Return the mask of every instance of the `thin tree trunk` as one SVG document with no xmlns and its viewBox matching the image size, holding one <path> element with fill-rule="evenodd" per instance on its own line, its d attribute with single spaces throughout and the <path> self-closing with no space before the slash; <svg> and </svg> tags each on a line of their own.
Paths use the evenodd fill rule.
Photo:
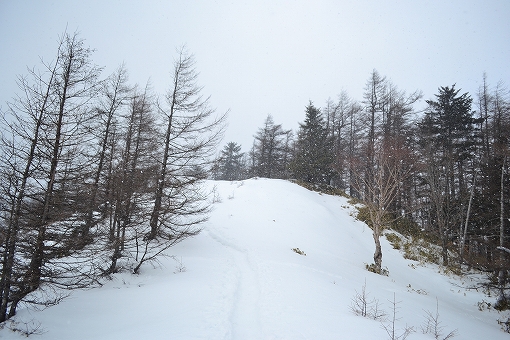
<svg viewBox="0 0 510 340">
<path fill-rule="evenodd" d="M 376 224 L 374 224 L 373 236 L 375 244 L 374 260 L 376 272 L 377 274 L 381 274 L 382 270 L 382 250 L 380 240 L 381 233 L 380 226 Z"/>
<path fill-rule="evenodd" d="M 99 157 L 99 161 L 94 178 L 94 181 L 92 185 L 92 190 L 87 214 L 84 227 L 82 228 L 81 243 L 85 244 L 91 241 L 89 238 L 89 231 L 93 224 L 93 213 L 95 209 L 97 193 L 98 193 L 100 176 L 103 169 L 104 163 L 106 156 L 107 145 L 110 134 L 110 128 L 112 121 L 113 116 L 113 112 L 111 109 L 108 113 L 107 121 L 105 125 L 105 129 L 102 142 L 101 143 L 101 149 Z"/>
<path fill-rule="evenodd" d="M 73 62 L 72 50 L 67 62 L 65 71 L 63 77 L 62 94 L 60 98 L 58 116 L 56 124 L 55 139 L 52 150 L 51 166 L 48 176 L 48 182 L 44 197 L 43 211 L 37 227 L 38 231 L 34 252 L 29 266 L 28 281 L 28 288 L 29 292 L 36 290 L 39 287 L 41 278 L 41 269 L 44 259 L 44 242 L 46 235 L 46 225 L 49 213 L 51 201 L 53 197 L 53 193 L 55 180 L 60 157 L 59 156 L 61 149 L 61 144 L 64 110 L 67 98 L 67 92 L 69 85 L 71 70 L 71 66 Z"/>
<path fill-rule="evenodd" d="M 135 107 L 136 96 L 132 98 L 131 111 L 127 124 L 128 125 L 128 129 L 126 133 L 125 142 L 122 159 L 122 168 L 120 182 L 117 184 L 115 206 L 112 228 L 110 230 L 110 236 L 113 243 L 113 248 L 112 261 L 108 270 L 107 273 L 114 273 L 116 270 L 117 261 L 121 256 L 121 252 L 124 248 L 124 230 L 129 222 L 128 217 L 130 208 L 132 187 L 130 189 L 129 174 L 129 166 L 131 159 L 131 146 L 133 138 L 133 130 L 136 112 Z"/>
<path fill-rule="evenodd" d="M 476 171 L 473 176 L 473 181 L 470 192 L 470 196 L 466 214 L 466 218 L 465 222 L 459 250 L 461 260 L 463 259 L 464 253 L 465 242 L 467 237 L 467 233 L 470 215 L 474 194 L 474 190 L 476 182 Z"/>
<path fill-rule="evenodd" d="M 502 165 L 501 170 L 500 195 L 500 226 L 499 245 L 502 249 L 504 246 L 504 235 L 505 237 L 504 228 L 504 172 L 506 160 L 506 156 L 504 156 Z M 503 265 L 505 261 L 505 254 L 502 250 L 500 253 L 500 270 L 498 274 L 498 283 L 500 287 L 502 296 L 504 297 L 503 289 L 505 284 L 505 272 L 503 269 Z"/>
<path fill-rule="evenodd" d="M 170 109 L 170 113 L 168 117 L 168 122 L 165 136 L 165 140 L 161 170 L 158 177 L 154 205 L 150 220 L 150 232 L 147 239 L 151 240 L 155 238 L 157 234 L 160 214 L 162 203 L 163 191 L 166 185 L 167 165 L 169 156 L 170 142 L 172 130 L 173 118 L 177 97 L 176 99 L 179 81 L 179 72 L 176 71 Z"/>
<path fill-rule="evenodd" d="M 109 219 L 109 242 L 114 242 L 115 234 L 115 221 L 117 202 L 118 204 L 117 196 L 115 195 L 113 173 L 113 163 L 116 143 L 115 138 L 115 129 L 113 133 L 113 138 L 111 142 L 110 155 L 108 162 L 108 168 L 107 183 L 106 185 L 107 191 L 106 195 L 107 199 L 107 207 L 106 207 Z M 115 200 L 115 210 L 113 207 L 113 203 Z"/>
<path fill-rule="evenodd" d="M 126 93 L 128 89 L 124 85 L 126 79 L 124 66 L 118 69 L 118 70 L 112 83 L 108 83 L 113 87 L 113 92 L 112 96 L 108 95 L 108 88 L 106 88 L 106 96 L 110 99 L 110 104 L 106 111 L 101 112 L 107 115 L 101 142 L 101 149 L 99 153 L 99 162 L 94 177 L 94 181 L 92 185 L 92 190 L 87 214 L 85 224 L 82 230 L 82 236 L 85 241 L 90 241 L 88 238 L 89 229 L 93 226 L 93 212 L 96 207 L 97 195 L 98 194 L 100 177 L 103 170 L 107 155 L 108 143 L 112 135 L 111 129 L 112 127 L 115 113 L 126 97 L 121 96 Z M 113 150 L 112 154 L 109 158 L 113 157 Z"/>
</svg>

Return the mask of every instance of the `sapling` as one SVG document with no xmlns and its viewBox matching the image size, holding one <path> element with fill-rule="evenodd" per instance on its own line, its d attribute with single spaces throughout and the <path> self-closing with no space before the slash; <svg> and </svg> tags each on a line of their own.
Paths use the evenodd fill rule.
<svg viewBox="0 0 510 340">
<path fill-rule="evenodd" d="M 425 323 L 422 327 L 423 334 L 431 334 L 436 338 L 434 339 L 447 340 L 452 338 L 457 334 L 457 330 L 450 331 L 448 334 L 444 335 L 444 327 L 439 319 L 439 305 L 436 297 L 436 311 L 437 312 L 433 313 L 429 311 L 424 311 L 426 312 L 425 319 L 426 319 Z"/>
<path fill-rule="evenodd" d="M 352 302 L 350 308 L 353 313 L 360 316 L 370 318 L 376 320 L 383 320 L 386 315 L 384 311 L 380 309 L 379 301 L 374 298 L 370 300 L 369 295 L 366 291 L 366 280 L 362 287 L 361 292 L 356 291 L 356 295 L 352 298 Z"/>
<path fill-rule="evenodd" d="M 394 301 L 390 301 L 392 308 L 392 313 L 391 318 L 387 324 L 381 322 L 382 328 L 386 331 L 388 335 L 390 340 L 402 340 L 406 339 L 409 335 L 415 331 L 413 327 L 407 326 L 402 330 L 396 329 L 396 322 L 401 319 L 396 317 L 399 309 L 400 309 L 398 305 L 402 302 L 400 301 L 396 301 L 395 292 L 393 300 Z"/>
</svg>

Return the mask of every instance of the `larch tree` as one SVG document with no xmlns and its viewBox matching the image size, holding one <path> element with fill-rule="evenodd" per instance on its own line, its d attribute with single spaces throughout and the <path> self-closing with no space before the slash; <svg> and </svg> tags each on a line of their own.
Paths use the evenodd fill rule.
<svg viewBox="0 0 510 340">
<path fill-rule="evenodd" d="M 146 231 L 148 216 L 146 206 L 150 205 L 151 195 L 153 188 L 153 178 L 157 172 L 157 164 L 154 160 L 157 156 L 158 148 L 159 132 L 156 127 L 156 119 L 152 100 L 148 84 L 142 92 L 135 88 L 129 101 L 128 109 L 123 119 L 122 126 L 123 130 L 119 137 L 118 156 L 119 161 L 114 170 L 113 176 L 114 186 L 113 214 L 109 234 L 110 247 L 112 252 L 111 263 L 107 272 L 112 273 L 118 270 L 118 260 L 123 257 L 128 261 L 137 260 L 137 254 L 140 250 L 138 246 Z"/>
<path fill-rule="evenodd" d="M 25 205 L 31 190 L 30 179 L 37 162 L 37 150 L 42 132 L 42 127 L 47 108 L 51 104 L 50 91 L 56 71 L 58 60 L 52 65 L 47 66 L 49 74 L 47 78 L 33 70 L 30 71 L 34 83 L 25 77 L 20 77 L 18 84 L 19 88 L 25 93 L 25 97 L 18 97 L 14 102 L 9 104 L 9 113 L 3 116 L 1 165 L 2 177 L 1 188 L 2 208 L 2 268 L 0 284 L 1 294 L 0 322 L 4 321 L 15 314 L 16 306 L 12 307 L 9 313 L 9 303 L 13 300 L 12 296 L 15 282 L 13 275 L 21 275 L 16 267 L 15 261 L 19 246 L 19 235 L 21 231 L 23 221 L 22 216 L 25 212 Z"/>
<path fill-rule="evenodd" d="M 127 84 L 128 78 L 127 71 L 124 65 L 121 65 L 114 73 L 103 82 L 96 107 L 97 112 L 96 123 L 93 130 L 97 132 L 96 138 L 98 142 L 95 151 L 95 166 L 91 174 L 92 180 L 89 201 L 85 218 L 85 222 L 80 234 L 80 238 L 81 242 L 85 243 L 91 240 L 89 233 L 90 229 L 95 225 L 94 214 L 98 209 L 99 205 L 104 204 L 107 200 L 104 194 L 100 192 L 100 186 L 105 189 L 107 185 L 101 185 L 101 180 L 105 178 L 105 169 L 108 163 L 108 152 L 109 146 L 114 138 L 115 130 L 115 124 L 118 122 L 121 109 L 125 104 L 132 89 Z M 103 200 L 98 199 L 103 195 Z"/>
<path fill-rule="evenodd" d="M 77 35 L 65 33 L 60 40 L 56 61 L 51 64 L 43 64 L 46 70 L 42 73 L 31 71 L 32 81 L 21 77 L 19 85 L 24 96 L 16 99 L 8 108 L 12 118 L 9 126 L 11 145 L 11 159 L 17 161 L 3 164 L 12 167 L 11 192 L 17 192 L 11 200 L 12 208 L 5 221 L 10 231 L 4 256 L 2 282 L 2 319 L 14 316 L 18 303 L 46 283 L 68 287 L 82 286 L 88 273 L 82 271 L 93 270 L 94 265 L 84 265 L 85 259 L 76 253 L 75 231 L 80 228 L 80 221 L 74 217 L 84 213 L 86 196 L 83 184 L 88 175 L 85 169 L 90 160 L 86 151 L 89 140 L 87 132 L 94 116 L 90 104 L 98 90 L 100 69 L 91 62 L 90 56 L 92 52 Z M 31 297 L 33 303 L 50 303 L 43 298 Z M 74 262 L 60 260 L 65 256 L 76 256 Z M 24 233 L 23 239 L 18 238 L 19 233 Z"/>
<path fill-rule="evenodd" d="M 414 112 L 413 105 L 421 96 L 420 92 L 415 92 L 409 95 L 402 91 L 375 71 L 374 70 L 367 84 L 367 90 L 365 94 L 365 118 L 368 123 L 364 136 L 363 150 L 367 150 L 365 155 L 358 155 L 355 168 L 353 170 L 355 191 L 359 193 L 367 212 L 367 222 L 371 225 L 375 246 L 373 270 L 377 273 L 382 273 L 382 254 L 380 238 L 386 225 L 402 216 L 403 208 L 399 201 L 404 192 L 403 187 L 415 167 L 415 158 L 408 141 L 410 121 L 408 115 Z"/>
<path fill-rule="evenodd" d="M 365 159 L 363 165 L 365 179 L 362 181 L 370 185 L 374 177 L 373 170 L 375 166 L 376 151 L 375 153 L 376 144 L 381 133 L 381 123 L 384 116 L 383 112 L 386 102 L 387 81 L 385 76 L 383 77 L 374 69 L 366 83 L 364 95 L 364 113 L 363 120 L 365 128 L 364 137 L 364 157 Z M 365 190 L 363 193 L 365 199 L 372 200 L 369 196 L 371 194 L 370 190 Z"/>
<path fill-rule="evenodd" d="M 43 71 L 29 70 L 29 77 L 19 77 L 20 95 L 7 105 L 0 124 L 0 323 L 15 315 L 19 303 L 26 302 L 47 306 L 60 301 L 66 294 L 64 289 L 83 288 L 99 282 L 100 277 L 128 267 L 137 274 L 143 263 L 153 260 L 174 244 L 200 231 L 199 224 L 207 219 L 210 204 L 201 185 L 225 126 L 226 113 L 218 115 L 209 105 L 209 100 L 201 95 L 202 88 L 198 86 L 193 56 L 181 49 L 174 66 L 172 83 L 163 103 L 156 102 L 147 86 L 143 92 L 127 85 L 127 72 L 123 66 L 105 81 L 98 79 L 102 70 L 91 62 L 92 51 L 77 34 L 65 33 L 60 39 L 56 59 L 50 63 L 42 62 Z"/>
<path fill-rule="evenodd" d="M 210 108 L 209 99 L 202 96 L 202 87 L 197 84 L 198 74 L 196 70 L 194 57 L 183 47 L 178 52 L 178 56 L 174 64 L 170 88 L 165 97 L 165 103 L 158 105 L 158 112 L 164 123 L 163 140 L 161 151 L 159 155 L 158 166 L 154 190 L 154 200 L 150 219 L 149 230 L 144 239 L 143 249 L 137 265 L 134 269 L 135 273 L 145 261 L 152 259 L 166 249 L 188 237 L 196 235 L 200 230 L 198 225 L 207 219 L 207 214 L 209 207 L 200 185 L 203 179 L 205 170 L 210 164 L 212 155 L 223 134 L 226 114 L 217 115 L 215 109 Z"/>
<path fill-rule="evenodd" d="M 332 166 L 336 173 L 333 184 L 349 192 L 354 197 L 360 198 L 357 195 L 353 185 L 355 159 L 359 158 L 362 126 L 360 122 L 362 107 L 358 102 L 350 98 L 345 91 L 339 95 L 336 103 L 327 105 L 329 114 L 328 135 L 333 141 L 333 152 L 334 160 Z"/>
</svg>

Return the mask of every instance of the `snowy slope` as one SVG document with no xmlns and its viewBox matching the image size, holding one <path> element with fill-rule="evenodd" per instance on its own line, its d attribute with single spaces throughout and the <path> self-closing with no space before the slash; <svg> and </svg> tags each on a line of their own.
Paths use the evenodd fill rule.
<svg viewBox="0 0 510 340">
<path fill-rule="evenodd" d="M 413 265 L 383 239 L 383 264 L 390 272 L 388 277 L 376 275 L 365 270 L 365 263 L 372 263 L 373 241 L 370 228 L 352 217 L 353 211 L 345 198 L 319 194 L 282 180 L 253 179 L 240 182 L 207 182 L 221 201 L 216 203 L 210 219 L 205 225 L 202 233 L 173 247 L 170 254 L 177 259 L 163 258 L 159 265 L 142 267 L 142 275 L 120 274 L 101 288 L 74 292 L 71 297 L 60 304 L 42 311 L 21 309 L 16 319 L 23 328 L 23 322 L 40 323 L 46 333 L 32 336 L 36 339 L 239 339 L 388 339 L 380 322 L 356 316 L 350 310 L 351 300 L 365 283 L 370 296 L 379 300 L 385 310 L 389 313 L 394 294 L 400 303 L 397 327 L 413 326 L 418 330 L 407 339 L 433 339 L 432 334 L 423 335 L 420 329 L 424 322 L 425 309 L 435 313 L 437 297 L 441 322 L 447 332 L 458 328 L 456 339 L 507 339 L 509 335 L 500 331 L 496 319 L 501 316 L 493 311 L 479 312 L 477 303 L 488 298 L 481 293 L 461 288 L 471 283 L 438 274 L 436 268 Z M 0 331 L 1 339 L 17 339 L 22 337 L 5 329 Z M 297 254 L 291 248 L 300 248 L 307 256 Z"/>
</svg>

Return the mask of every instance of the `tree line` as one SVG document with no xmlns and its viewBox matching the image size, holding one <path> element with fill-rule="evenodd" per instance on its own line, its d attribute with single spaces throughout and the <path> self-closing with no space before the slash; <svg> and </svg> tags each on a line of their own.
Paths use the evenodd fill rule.
<svg viewBox="0 0 510 340">
<path fill-rule="evenodd" d="M 129 84 L 127 68 L 122 64 L 112 75 L 102 78 L 102 69 L 93 63 L 92 51 L 78 35 L 65 32 L 60 38 L 54 60 L 28 70 L 28 74 L 18 78 L 19 94 L 3 109 L 0 127 L 0 241 L 1 263 L 0 292 L 0 323 L 12 317 L 21 302 L 48 306 L 59 301 L 65 296 L 59 288 L 70 289 L 99 284 L 101 278 L 121 270 L 139 271 L 142 264 L 154 260 L 170 247 L 190 236 L 197 235 L 209 209 L 209 201 L 200 184 L 210 167 L 208 162 L 222 136 L 226 114 L 216 114 L 198 84 L 194 58 L 185 48 L 178 49 L 167 91 L 164 96 L 156 96 L 149 84 L 142 86 Z"/>
<path fill-rule="evenodd" d="M 408 94 L 374 70 L 368 78 L 362 99 L 357 101 L 344 92 L 320 108 L 309 102 L 305 109 L 305 117 L 296 132 L 285 129 L 269 115 L 257 131 L 249 152 L 244 153 L 237 143 L 229 142 L 211 163 L 224 129 L 225 114 L 216 114 L 199 85 L 193 56 L 184 48 L 178 49 L 166 94 L 158 96 L 149 85 L 130 85 L 126 67 L 122 65 L 109 76 L 102 78 L 102 69 L 93 63 L 91 50 L 77 34 L 64 33 L 60 39 L 54 59 L 18 78 L 19 93 L 1 113 L 0 132 L 0 322 L 12 317 L 20 303 L 54 304 L 64 297 L 61 288 L 70 289 L 100 284 L 100 279 L 120 270 L 138 272 L 144 263 L 155 260 L 173 245 L 199 232 L 201 223 L 206 220 L 210 205 L 201 183 L 205 178 L 236 180 L 257 176 L 271 178 L 294 179 L 313 186 L 329 186 L 340 189 L 364 204 L 364 218 L 372 227 L 375 245 L 374 271 L 382 273 L 381 234 L 390 225 L 407 235 L 426 236 L 441 247 L 441 263 L 446 266 L 464 264 L 491 273 L 493 282 L 504 293 L 508 278 L 510 247 L 508 238 L 510 191 L 509 163 L 510 95 L 504 84 L 490 85 L 485 77 L 475 98 L 452 85 L 439 88 L 435 98 L 426 101 L 428 107 L 422 112 L 416 108 L 422 96 L 419 90 Z"/>
<path fill-rule="evenodd" d="M 407 235 L 422 235 L 442 247 L 440 264 L 447 266 L 462 264 L 492 273 L 494 286 L 505 287 L 508 280 L 509 230 L 510 181 L 509 170 L 510 140 L 510 93 L 501 81 L 492 87 L 484 74 L 482 85 L 474 97 L 453 85 L 439 87 L 433 99 L 426 100 L 426 110 L 416 109 L 422 95 L 419 90 L 408 94 L 374 69 L 367 81 L 362 100 L 355 100 L 343 91 L 336 100 L 328 99 L 322 109 L 310 102 L 305 109 L 305 117 L 296 134 L 275 123 L 270 114 L 255 135 L 253 145 L 248 153 L 241 153 L 241 146 L 233 142 L 227 144 L 216 159 L 213 175 L 215 179 L 234 180 L 256 176 L 297 180 L 317 185 L 330 185 L 340 189 L 364 203 L 364 217 L 373 229 L 375 245 L 374 262 L 376 272 L 382 272 L 382 254 L 379 239 L 385 227 L 390 225 Z"/>
</svg>

